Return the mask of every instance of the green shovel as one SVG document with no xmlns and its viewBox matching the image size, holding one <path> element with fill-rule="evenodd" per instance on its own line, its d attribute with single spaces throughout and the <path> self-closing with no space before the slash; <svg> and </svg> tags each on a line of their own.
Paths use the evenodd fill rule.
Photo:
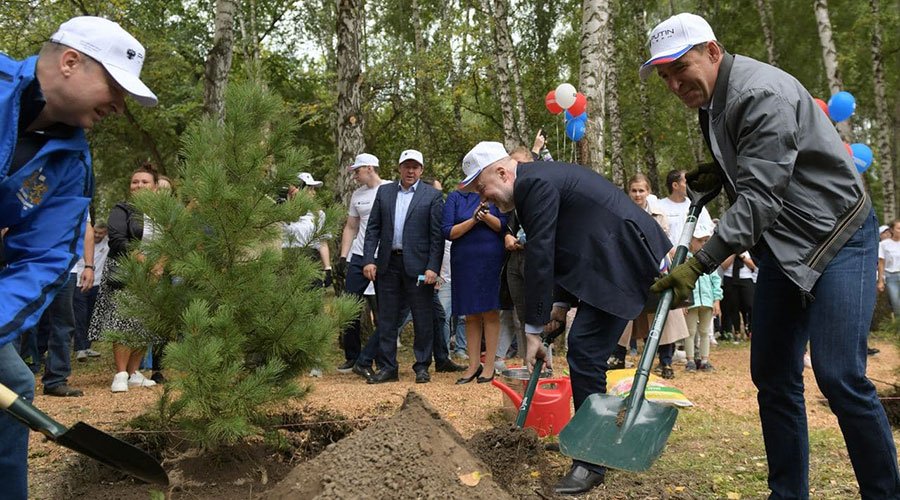
<svg viewBox="0 0 900 500">
<path fill-rule="evenodd" d="M 52 419 L 4 385 L 0 383 L 0 407 L 29 428 L 45 435 L 51 441 L 94 459 L 104 464 L 148 483 L 167 486 L 169 482 L 166 472 L 154 458 L 145 452 L 131 445 L 82 422 L 78 422 L 72 428 L 67 428 Z"/>
<path fill-rule="evenodd" d="M 543 368 L 544 359 L 538 358 L 535 362 L 530 378 L 521 402 L 515 423 L 517 428 L 523 429 L 533 397 Z M 549 347 L 556 338 L 565 331 L 565 322 L 553 331 L 542 335 L 542 343 L 545 350 L 549 353 Z"/>
<path fill-rule="evenodd" d="M 603 394 L 593 394 L 588 397 L 559 435 L 561 452 L 574 459 L 623 470 L 642 471 L 647 470 L 660 455 L 677 418 L 678 410 L 674 407 L 646 401 L 644 394 L 653 360 L 656 354 L 662 329 L 673 301 L 673 291 L 669 289 L 662 293 L 629 396 L 625 398 Z M 718 194 L 720 188 L 701 195 L 687 191 L 692 201 L 673 261 L 672 268 L 684 262 L 690 241 L 703 206 Z"/>
</svg>

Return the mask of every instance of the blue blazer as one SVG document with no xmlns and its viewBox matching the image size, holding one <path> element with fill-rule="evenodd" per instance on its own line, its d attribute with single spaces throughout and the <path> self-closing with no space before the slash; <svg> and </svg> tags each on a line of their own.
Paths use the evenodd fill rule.
<svg viewBox="0 0 900 500">
<path fill-rule="evenodd" d="M 420 181 L 410 202 L 403 229 L 402 243 L 404 272 L 409 276 L 416 277 L 428 270 L 439 273 L 444 251 L 444 241 L 441 231 L 441 220 L 443 209 L 443 198 L 441 192 Z M 394 226 L 394 218 L 399 182 L 380 185 L 376 194 L 365 235 L 363 265 L 375 264 L 380 272 L 384 272 L 389 266 Z M 375 253 L 380 248 L 376 261 Z"/>
<path fill-rule="evenodd" d="M 624 319 L 633 319 L 639 315 L 648 299 L 649 288 L 659 273 L 659 263 L 672 245 L 667 236 L 653 218 L 635 204 L 622 190 L 592 170 L 578 165 L 556 162 L 533 162 L 518 165 L 514 187 L 514 198 L 517 215 L 527 235 L 525 266 L 526 322 L 535 325 L 543 325 L 549 322 L 555 286 L 594 307 Z"/>
</svg>

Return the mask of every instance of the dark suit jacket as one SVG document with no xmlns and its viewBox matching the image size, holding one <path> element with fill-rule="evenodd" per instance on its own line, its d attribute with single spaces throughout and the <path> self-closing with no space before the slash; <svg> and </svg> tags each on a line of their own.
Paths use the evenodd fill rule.
<svg viewBox="0 0 900 500">
<path fill-rule="evenodd" d="M 526 323 L 542 326 L 549 322 L 555 285 L 593 307 L 625 319 L 632 319 L 639 315 L 648 299 L 650 285 L 659 273 L 659 263 L 671 246 L 669 239 L 653 218 L 640 208 L 620 189 L 595 172 L 578 165 L 556 162 L 535 162 L 518 165 L 514 187 L 514 199 L 519 220 L 527 235 L 525 269 L 526 307 Z"/>
<path fill-rule="evenodd" d="M 420 181 L 410 202 L 403 230 L 402 243 L 404 270 L 408 276 L 415 277 L 424 273 L 426 269 L 439 273 L 444 249 L 444 241 L 441 231 L 441 220 L 443 209 L 443 198 L 441 192 Z M 390 260 L 394 227 L 394 217 L 399 181 L 379 186 L 366 229 L 364 249 L 363 265 L 375 263 L 380 272 L 386 270 Z M 377 261 L 374 254 L 380 247 Z"/>
</svg>

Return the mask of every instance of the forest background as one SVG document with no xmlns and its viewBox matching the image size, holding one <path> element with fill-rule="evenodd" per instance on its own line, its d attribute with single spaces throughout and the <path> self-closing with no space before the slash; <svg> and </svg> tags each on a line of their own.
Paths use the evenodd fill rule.
<svg viewBox="0 0 900 500">
<path fill-rule="evenodd" d="M 693 111 L 685 109 L 656 76 L 640 83 L 636 68 L 649 56 L 645 37 L 650 28 L 673 13 L 688 11 L 705 16 L 728 51 L 776 64 L 799 79 L 813 96 L 826 100 L 842 89 L 856 96 L 856 114 L 837 126 L 846 142 L 868 144 L 875 153 L 874 164 L 863 174 L 882 223 L 898 216 L 897 179 L 900 136 L 900 0 L 656 0 L 652 1 L 600 0 L 6 0 L 0 4 L 0 51 L 18 59 L 35 53 L 60 23 L 75 15 L 98 15 L 117 21 L 148 47 L 142 78 L 159 96 L 160 105 L 145 109 L 130 101 L 124 114 L 101 122 L 89 132 L 97 185 L 94 220 L 104 220 L 110 207 L 127 196 L 129 172 L 149 159 L 163 172 L 177 172 L 181 135 L 201 114 L 223 114 L 222 98 L 226 82 L 258 77 L 282 97 L 298 122 L 296 143 L 309 149 L 312 174 L 325 180 L 324 198 L 329 202 L 346 201 L 355 186 L 345 170 L 356 154 L 365 151 L 380 157 L 383 177 L 394 177 L 396 159 L 402 149 L 413 148 L 424 152 L 426 173 L 450 187 L 461 178 L 461 156 L 479 140 L 501 140 L 509 147 L 531 144 L 537 129 L 545 127 L 550 153 L 558 160 L 575 161 L 601 172 L 620 186 L 634 172 L 648 173 L 656 193 L 664 197 L 664 176 L 671 168 L 688 168 L 708 157 Z M 543 105 L 546 93 L 567 81 L 588 97 L 587 133 L 577 145 L 565 137 L 563 115 L 551 115 Z"/>
</svg>

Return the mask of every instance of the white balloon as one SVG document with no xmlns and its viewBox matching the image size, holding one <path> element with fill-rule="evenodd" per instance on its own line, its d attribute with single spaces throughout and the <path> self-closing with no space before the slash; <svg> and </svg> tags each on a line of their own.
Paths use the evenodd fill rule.
<svg viewBox="0 0 900 500">
<path fill-rule="evenodd" d="M 555 90 L 555 96 L 557 104 L 564 109 L 567 109 L 575 103 L 577 91 L 574 86 L 568 83 L 561 83 Z"/>
</svg>

